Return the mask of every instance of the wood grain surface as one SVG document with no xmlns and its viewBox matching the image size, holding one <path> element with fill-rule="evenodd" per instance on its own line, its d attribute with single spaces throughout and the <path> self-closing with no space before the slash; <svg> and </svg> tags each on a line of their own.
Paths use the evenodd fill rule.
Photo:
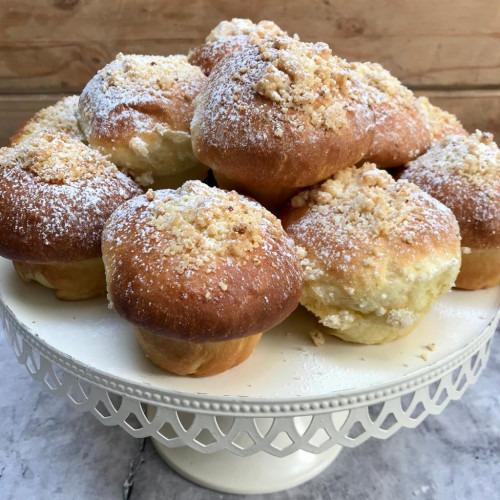
<svg viewBox="0 0 500 500">
<path fill-rule="evenodd" d="M 410 86 L 439 88 L 450 87 L 462 89 L 500 87 L 500 8 L 498 0 L 366 0 L 289 0 L 285 1 L 257 0 L 250 1 L 234 0 L 112 0 L 2 0 L 0 9 L 0 93 L 77 92 L 93 74 L 119 51 L 166 54 L 183 52 L 200 43 L 210 29 L 221 20 L 236 16 L 257 19 L 270 18 L 291 32 L 298 32 L 304 40 L 320 40 L 328 42 L 338 54 L 354 59 L 379 61 Z"/>
</svg>

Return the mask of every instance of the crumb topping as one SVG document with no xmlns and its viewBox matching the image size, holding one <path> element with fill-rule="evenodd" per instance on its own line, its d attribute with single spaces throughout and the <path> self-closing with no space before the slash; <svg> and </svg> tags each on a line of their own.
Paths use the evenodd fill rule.
<svg viewBox="0 0 500 500">
<path fill-rule="evenodd" d="M 184 55 L 161 56 L 149 55 L 118 54 L 114 60 L 99 71 L 88 83 L 82 93 L 79 104 L 80 124 L 85 135 L 89 138 L 93 136 L 104 137 L 114 137 L 116 128 L 122 132 L 125 125 L 130 134 L 145 131 L 161 135 L 172 129 L 189 132 L 189 124 L 192 114 L 192 102 L 206 82 L 206 77 L 200 68 L 190 64 Z M 144 145 L 140 142 L 130 145 L 141 153 Z"/>
<path fill-rule="evenodd" d="M 83 140 L 83 136 L 78 124 L 78 104 L 79 96 L 69 96 L 60 100 L 55 104 L 39 111 L 33 117 L 22 129 L 19 138 L 14 137 L 14 143 L 18 142 L 29 134 L 46 131 L 52 133 L 63 132 L 78 140 Z"/>
<path fill-rule="evenodd" d="M 147 224 L 161 233 L 165 242 L 164 255 L 180 257 L 180 265 L 178 271 L 183 272 L 188 269 L 197 269 L 204 268 L 208 273 L 211 269 L 210 265 L 217 258 L 231 257 L 237 259 L 255 258 L 253 251 L 262 246 L 266 235 L 278 238 L 283 237 L 283 231 L 277 218 L 258 204 L 243 197 L 234 191 L 228 192 L 215 188 L 211 188 L 198 181 L 189 181 L 176 191 L 171 191 L 160 199 L 150 200 L 150 214 Z M 223 290 L 227 290 L 227 285 L 223 281 L 218 285 Z"/>
<path fill-rule="evenodd" d="M 14 147 L 0 148 L 0 224 L 12 237 L 3 243 L 17 247 L 15 255 L 21 250 L 24 259 L 39 261 L 61 261 L 94 258 L 100 255 L 102 228 L 110 216 L 123 202 L 142 193 L 138 186 L 103 156 L 80 141 L 62 133 L 57 134 L 42 133 L 29 136 Z"/>
<path fill-rule="evenodd" d="M 425 154 L 408 164 L 408 168 L 403 172 L 402 177 L 411 181 L 452 209 L 460 224 L 464 246 L 472 246 L 479 244 L 477 232 L 483 234 L 481 245 L 495 245 L 499 234 L 500 208 L 500 151 L 491 134 L 477 131 L 469 136 L 459 135 L 449 135 L 439 142 L 435 143 Z"/>
<path fill-rule="evenodd" d="M 254 23 L 249 19 L 238 18 L 234 18 L 229 21 L 225 20 L 219 23 L 209 34 L 206 38 L 207 43 L 220 41 L 231 37 L 252 34 L 262 38 L 269 36 L 276 36 L 285 34 L 285 32 L 277 25 L 272 21 L 264 20 Z"/>
<path fill-rule="evenodd" d="M 387 97 L 393 99 L 397 99 L 403 101 L 414 101 L 414 94 L 408 89 L 395 77 L 378 63 L 366 62 L 352 62 L 352 67 L 361 77 L 364 82 L 372 88 L 376 89 Z M 369 96 L 372 100 L 377 96 Z M 381 99 L 379 95 L 377 99 Z"/>
<path fill-rule="evenodd" d="M 331 49 L 325 43 L 304 43 L 296 38 L 288 37 L 277 37 L 279 38 L 262 40 L 258 45 L 261 59 L 268 63 L 266 70 L 262 76 L 255 84 L 255 91 L 262 96 L 278 104 L 285 113 L 291 109 L 298 109 L 305 110 L 314 126 L 337 130 L 341 128 L 346 124 L 347 116 L 347 102 L 338 98 L 349 97 L 351 89 L 348 85 L 348 81 L 353 77 L 347 62 L 342 59 L 332 55 Z"/>
<path fill-rule="evenodd" d="M 494 141 L 491 133 L 487 133 L 477 130 L 469 136 L 455 135 L 450 135 L 434 146 L 425 154 L 415 161 L 419 163 L 425 163 L 437 176 L 449 173 L 462 177 L 473 183 L 486 187 L 492 183 L 498 185 L 500 177 L 500 150 Z"/>
<path fill-rule="evenodd" d="M 123 90 L 131 89 L 138 90 L 146 89 L 167 92 L 176 84 L 182 81 L 187 81 L 201 76 L 202 72 L 199 68 L 190 64 L 185 55 L 162 56 L 127 54 L 119 53 L 113 61 L 98 72 L 103 78 L 102 90 L 106 92 L 110 87 L 118 87 Z"/>
<path fill-rule="evenodd" d="M 319 347 L 325 344 L 325 338 L 322 332 L 318 330 L 312 330 L 308 332 L 311 340 L 313 344 L 317 347 Z"/>
<path fill-rule="evenodd" d="M 118 172 L 117 167 L 97 151 L 87 146 L 80 141 L 64 133 L 54 134 L 43 132 L 29 137 L 9 148 L 0 148 L 0 168 L 9 168 L 17 166 L 37 176 L 40 181 L 52 184 L 68 184 L 75 181 L 92 179 L 96 177 L 107 176 L 115 176 Z"/>
<path fill-rule="evenodd" d="M 456 116 L 432 104 L 427 97 L 422 96 L 417 99 L 418 106 L 425 117 L 432 136 L 434 140 L 442 139 L 446 134 L 466 132 L 463 126 Z"/>
<path fill-rule="evenodd" d="M 395 181 L 386 171 L 378 169 L 373 164 L 365 163 L 361 168 L 353 167 L 342 171 L 316 188 L 304 191 L 290 200 L 292 207 L 309 207 L 307 215 L 298 222 L 300 229 L 294 228 L 294 235 L 299 233 L 321 239 L 335 234 L 335 240 L 311 245 L 318 250 L 317 256 L 326 263 L 337 262 L 339 267 L 346 270 L 355 265 L 355 257 L 360 248 L 370 248 L 374 256 L 363 260 L 363 265 L 367 266 L 374 265 L 380 257 L 375 243 L 378 238 L 390 239 L 402 249 L 424 244 L 430 238 L 448 238 L 453 219 L 451 212 L 443 205 L 426 194 L 413 184 L 406 181 Z M 302 262 L 307 274 L 308 266 L 311 272 L 318 271 L 314 263 L 306 260 Z"/>
</svg>

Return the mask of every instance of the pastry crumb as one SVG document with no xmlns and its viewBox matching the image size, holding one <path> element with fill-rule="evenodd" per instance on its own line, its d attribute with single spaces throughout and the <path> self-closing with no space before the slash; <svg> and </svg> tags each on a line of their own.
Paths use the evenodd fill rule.
<svg viewBox="0 0 500 500">
<path fill-rule="evenodd" d="M 317 347 L 324 345 L 325 341 L 325 337 L 324 337 L 323 333 L 318 330 L 313 330 L 309 332 L 309 335 L 314 345 Z"/>
</svg>

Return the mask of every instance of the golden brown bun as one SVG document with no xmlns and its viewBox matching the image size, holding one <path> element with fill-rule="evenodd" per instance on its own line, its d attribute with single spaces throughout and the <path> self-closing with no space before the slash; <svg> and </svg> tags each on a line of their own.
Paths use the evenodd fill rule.
<svg viewBox="0 0 500 500">
<path fill-rule="evenodd" d="M 190 63 L 201 68 L 205 75 L 210 75 L 216 65 L 224 58 L 240 50 L 248 44 L 248 37 L 244 35 L 233 36 L 226 39 L 205 44 L 190 51 L 188 57 Z"/>
<path fill-rule="evenodd" d="M 400 166 L 416 158 L 428 149 L 431 143 L 430 133 L 425 119 L 412 92 L 380 65 L 376 63 L 365 62 L 361 63 L 352 63 L 353 69 L 359 74 L 366 86 L 370 106 L 374 113 L 375 121 L 373 140 L 369 150 L 363 159 L 386 168 Z"/>
<path fill-rule="evenodd" d="M 215 66 L 225 57 L 238 51 L 248 43 L 250 35 L 261 37 L 284 35 L 287 34 L 272 21 L 261 21 L 255 24 L 249 19 L 234 18 L 230 21 L 223 21 L 216 26 L 206 38 L 204 45 L 191 50 L 188 56 L 189 62 L 200 67 L 206 75 L 210 74 Z"/>
<path fill-rule="evenodd" d="M 103 257 L 106 268 L 109 296 L 117 312 L 138 326 L 157 334 L 186 341 L 211 342 L 243 337 L 266 331 L 289 315 L 297 306 L 301 282 L 301 271 L 293 243 L 285 234 L 278 220 L 258 204 L 239 195 L 208 187 L 198 181 L 189 181 L 177 190 L 163 190 L 133 199 L 121 206 L 107 222 L 103 235 Z"/>
<path fill-rule="evenodd" d="M 16 144 L 27 137 L 42 132 L 46 132 L 56 134 L 61 132 L 71 136 L 72 138 L 83 141 L 84 137 L 79 127 L 78 120 L 78 104 L 79 96 L 67 96 L 60 100 L 53 105 L 43 109 L 38 112 L 21 127 L 15 133 L 10 139 L 10 145 Z"/>
<path fill-rule="evenodd" d="M 80 124 L 89 144 L 110 156 L 111 160 L 145 186 L 166 187 L 176 187 L 189 178 L 205 178 L 208 169 L 199 163 L 193 155 L 189 131 L 189 127 L 193 112 L 193 100 L 206 82 L 206 77 L 199 68 L 188 63 L 185 56 L 177 55 L 168 57 L 118 54 L 116 59 L 99 71 L 84 88 L 79 102 Z"/>
<path fill-rule="evenodd" d="M 0 255 L 13 260 L 34 263 L 61 263 L 92 259 L 100 256 L 100 242 L 103 226 L 108 217 L 122 202 L 142 192 L 138 186 L 98 152 L 93 150 L 76 139 L 64 134 L 53 135 L 46 133 L 39 133 L 26 138 L 17 145 L 0 149 Z"/>
<path fill-rule="evenodd" d="M 432 104 L 427 97 L 422 96 L 417 99 L 417 102 L 420 110 L 426 119 L 431 136 L 432 142 L 439 141 L 448 135 L 468 135 L 468 133 L 456 116 Z"/>
<path fill-rule="evenodd" d="M 177 190 L 152 191 L 121 206 L 107 222 L 103 235 L 103 256 L 106 272 L 109 298 L 117 312 L 140 328 L 143 347 L 156 364 L 176 373 L 212 373 L 229 367 L 246 357 L 259 338 L 243 343 L 227 341 L 260 334 L 285 319 L 297 306 L 302 282 L 302 274 L 295 247 L 283 230 L 277 218 L 258 204 L 234 192 L 227 192 L 207 186 L 198 181 L 189 181 Z M 203 348 L 196 344 L 215 343 L 222 345 Z M 167 356 L 169 349 L 176 349 L 172 359 Z M 176 361 L 176 353 L 183 357 Z"/>
<path fill-rule="evenodd" d="M 436 298 L 450 289 L 454 282 L 460 266 L 460 239 L 457 221 L 449 209 L 407 181 L 394 181 L 388 173 L 369 164 L 344 170 L 317 188 L 299 194 L 291 200 L 291 205 L 283 215 L 283 226 L 305 253 L 302 263 L 305 273 L 305 281 L 300 302 L 318 317 L 320 322 L 334 335 L 349 341 L 370 344 L 390 341 L 410 332 Z"/>
<path fill-rule="evenodd" d="M 136 328 L 136 337 L 145 354 L 155 365 L 164 370 L 177 375 L 208 376 L 223 372 L 242 363 L 252 354 L 261 338 L 262 333 L 240 338 L 216 342 L 197 343 L 168 338 L 162 335 L 157 335 L 143 329 Z"/>
<path fill-rule="evenodd" d="M 451 135 L 436 144 L 425 154 L 416 160 L 408 164 L 408 168 L 403 172 L 402 177 L 416 184 L 422 189 L 451 209 L 459 222 L 463 246 L 476 249 L 485 248 L 500 248 L 500 151 L 490 134 L 477 131 L 469 136 Z"/>
<path fill-rule="evenodd" d="M 458 221 L 462 238 L 462 246 L 473 250 L 471 254 L 463 254 L 464 269 L 459 278 L 457 286 L 470 289 L 483 288 L 489 283 L 493 285 L 498 284 L 498 256 L 497 252 L 500 248 L 500 151 L 490 134 L 477 131 L 469 136 L 459 135 L 451 135 L 434 144 L 426 154 L 409 164 L 401 177 L 411 181 L 447 206 L 452 210 Z"/>
<path fill-rule="evenodd" d="M 500 284 L 500 248 L 474 249 L 466 247 L 462 249 L 462 263 L 460 271 L 455 284 L 456 287 L 461 289 L 474 290 L 492 287 L 496 286 Z"/>
<path fill-rule="evenodd" d="M 326 44 L 307 44 L 288 37 L 257 41 L 221 61 L 210 76 L 207 87 L 199 94 L 191 127 L 194 152 L 201 161 L 213 169 L 216 178 L 223 187 L 236 189 L 255 198 L 268 206 L 277 206 L 302 187 L 314 184 L 327 178 L 337 171 L 358 162 L 366 153 L 371 142 L 372 114 L 365 99 L 362 84 L 357 81 L 347 62 L 332 55 Z"/>
<path fill-rule="evenodd" d="M 56 263 L 32 263 L 17 261 L 13 262 L 15 269 L 22 280 L 27 282 L 34 281 L 46 287 L 54 290 L 57 298 L 61 300 L 82 300 L 104 295 L 106 291 L 105 275 L 103 263 L 101 257 L 97 258 L 72 262 Z"/>
</svg>

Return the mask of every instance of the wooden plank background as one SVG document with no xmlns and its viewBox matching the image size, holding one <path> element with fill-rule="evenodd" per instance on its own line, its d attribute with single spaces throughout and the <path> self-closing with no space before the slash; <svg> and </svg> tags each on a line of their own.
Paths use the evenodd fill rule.
<svg viewBox="0 0 500 500">
<path fill-rule="evenodd" d="M 417 0 L 289 0 L 285 1 L 199 0 L 2 0 L 0 8 L 0 140 L 3 144 L 7 136 L 36 110 L 54 101 L 62 94 L 78 93 L 96 70 L 114 57 L 117 51 L 161 54 L 182 53 L 201 42 L 210 29 L 223 19 L 234 17 L 249 17 L 254 20 L 272 19 L 290 32 L 298 32 L 303 40 L 320 40 L 328 42 L 337 53 L 350 59 L 379 61 L 409 86 L 429 96 L 437 104 L 457 114 L 469 129 L 479 128 L 491 130 L 500 138 L 500 2 L 496 0 Z"/>
</svg>

